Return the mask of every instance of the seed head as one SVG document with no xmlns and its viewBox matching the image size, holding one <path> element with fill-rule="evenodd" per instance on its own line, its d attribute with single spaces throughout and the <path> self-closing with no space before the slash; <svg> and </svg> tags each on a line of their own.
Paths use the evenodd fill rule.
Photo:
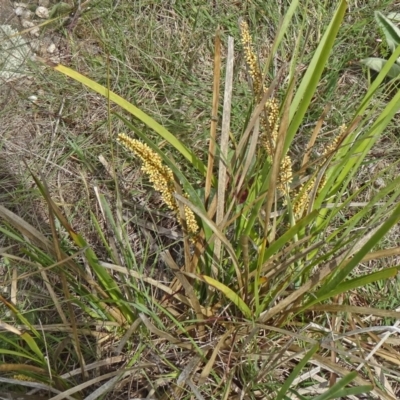
<svg viewBox="0 0 400 400">
<path fill-rule="evenodd" d="M 269 156 L 273 156 L 275 152 L 275 148 L 277 140 L 279 128 L 279 105 L 275 97 L 267 100 L 263 114 L 261 116 L 261 124 L 263 132 L 261 136 L 261 143 L 266 150 Z"/>
<path fill-rule="evenodd" d="M 279 103 L 274 97 L 266 101 L 263 112 L 260 117 L 262 132 L 260 139 L 261 144 L 269 156 L 273 157 L 275 153 L 279 129 Z M 246 61 L 253 83 L 253 87 L 256 101 L 260 101 L 266 88 L 262 85 L 262 75 L 259 67 L 258 60 L 253 48 L 252 39 L 249 30 L 248 25 L 245 21 L 241 21 L 240 25 L 241 35 L 241 40 L 245 55 Z M 292 180 L 292 165 L 291 158 L 285 154 L 280 167 L 280 174 L 277 185 L 279 191 L 284 194 L 288 194 Z"/>
<path fill-rule="evenodd" d="M 286 155 L 285 155 L 282 160 L 280 167 L 280 173 L 277 186 L 280 191 L 284 194 L 288 194 L 290 190 L 290 185 L 292 182 L 293 177 L 292 170 L 292 164 L 290 156 Z"/>
<path fill-rule="evenodd" d="M 329 154 L 337 149 L 337 146 L 340 141 L 345 133 L 347 129 L 346 125 L 344 124 L 340 126 L 339 130 L 339 134 L 326 146 L 324 150 L 323 155 L 326 156 L 331 155 Z"/>
<path fill-rule="evenodd" d="M 297 191 L 298 195 L 294 204 L 293 205 L 293 212 L 296 217 L 297 218 L 301 218 L 304 212 L 307 208 L 309 204 L 310 199 L 309 195 L 315 183 L 315 178 L 312 178 L 312 179 L 302 184 Z"/>
<path fill-rule="evenodd" d="M 251 77 L 253 82 L 253 88 L 256 98 L 259 99 L 262 94 L 263 90 L 262 83 L 262 75 L 258 65 L 258 61 L 253 48 L 252 39 L 249 30 L 248 25 L 245 21 L 241 21 L 240 25 L 242 46 L 244 50 L 246 61 L 249 71 Z"/>
<path fill-rule="evenodd" d="M 161 157 L 148 146 L 140 141 L 131 138 L 127 135 L 123 134 L 119 134 L 117 139 L 119 143 L 139 157 L 142 162 L 141 170 L 148 175 L 149 179 L 153 186 L 161 195 L 163 202 L 179 216 L 179 206 L 174 196 L 175 189 L 174 178 L 172 170 L 163 164 Z M 187 229 L 190 234 L 196 234 L 198 230 L 198 226 L 194 215 L 191 209 L 184 205 L 184 207 Z"/>
</svg>

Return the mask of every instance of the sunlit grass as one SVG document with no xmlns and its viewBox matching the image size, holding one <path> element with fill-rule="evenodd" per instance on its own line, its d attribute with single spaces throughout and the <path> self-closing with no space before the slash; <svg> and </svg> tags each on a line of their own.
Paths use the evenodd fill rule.
<svg viewBox="0 0 400 400">
<path fill-rule="evenodd" d="M 35 140 L 24 171 L 25 181 L 34 183 L 34 197 L 26 190 L 28 204 L 14 197 L 11 207 L 0 207 L 4 240 L 2 267 L 7 273 L 4 285 L 2 331 L 3 382 L 10 388 L 24 385 L 17 380 L 24 376 L 53 393 L 69 391 L 68 395 L 83 398 L 124 395 L 131 380 L 137 383 L 130 396 L 166 398 L 225 398 L 240 393 L 251 398 L 285 398 L 295 392 L 315 398 L 339 398 L 372 390 L 385 399 L 395 385 L 395 363 L 383 364 L 388 350 L 395 353 L 395 343 L 388 341 L 364 367 L 365 358 L 377 341 L 375 328 L 398 319 L 393 302 L 384 302 L 377 292 L 395 296 L 398 250 L 392 236 L 398 221 L 398 181 L 395 164 L 373 171 L 370 180 L 359 181 L 373 160 L 367 155 L 379 145 L 377 140 L 395 119 L 399 104 L 398 95 L 379 85 L 385 73 L 369 88 L 361 70 L 347 64 L 375 50 L 375 43 L 363 33 L 373 19 L 372 4 L 350 4 L 346 16 L 340 8 L 329 27 L 336 6 L 318 2 L 303 10 L 284 4 L 281 8 L 255 1 L 243 4 L 221 3 L 214 7 L 205 4 L 122 2 L 112 13 L 104 12 L 111 5 L 104 1 L 83 17 L 73 48 L 77 55 L 69 64 L 43 73 L 43 89 L 56 115 L 61 98 L 67 99 L 58 131 L 54 132 L 48 157 L 48 142 Z M 117 134 L 125 132 L 147 144 L 173 172 L 177 208 L 170 214 L 164 200 L 140 171 L 140 162 L 116 143 Z M 255 94 L 246 71 L 238 20 L 239 16 L 248 20 L 258 64 L 268 91 Z M 261 101 L 273 96 L 279 108 L 276 142 L 268 153 L 260 146 L 265 108 Z M 200 230 L 194 245 L 181 226 L 188 208 L 196 214 Z M 293 183 L 284 191 L 279 188 L 282 159 L 287 149 L 293 168 Z M 389 377 L 383 387 L 369 370 L 373 364 Z M 18 218 L 32 199 L 38 218 Z M 229 57 L 234 58 L 233 85 L 225 85 Z M 317 381 L 329 381 L 329 390 L 318 397 Z M 385 177 L 385 188 L 371 190 L 378 177 Z M 231 107 L 222 108 L 224 95 L 232 93 Z M 210 135 L 210 115 L 216 115 L 216 131 Z M 228 35 L 236 39 L 232 53 L 227 50 Z M 47 117 L 43 101 L 33 112 Z M 280 17 L 296 11 L 279 30 Z M 213 96 L 219 101 L 219 112 L 211 113 Z M 303 193 L 307 196 L 300 213 L 295 210 Z M 231 129 L 219 130 L 229 114 Z M 226 162 L 220 161 L 220 151 L 226 151 Z M 229 146 L 221 145 L 220 136 L 227 138 Z M 26 293 L 32 295 L 30 302 L 21 300 Z M 87 86 L 82 87 L 59 71 Z M 213 42 L 218 27 L 219 41 Z M 304 158 L 308 145 L 313 150 Z"/>
</svg>

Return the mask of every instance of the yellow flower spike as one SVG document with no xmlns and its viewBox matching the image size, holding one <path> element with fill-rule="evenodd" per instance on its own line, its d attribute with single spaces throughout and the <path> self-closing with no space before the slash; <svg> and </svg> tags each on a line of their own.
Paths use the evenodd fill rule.
<svg viewBox="0 0 400 400">
<path fill-rule="evenodd" d="M 307 209 L 310 201 L 310 194 L 314 186 L 315 182 L 315 178 L 312 179 L 302 184 L 297 191 L 298 195 L 296 201 L 293 205 L 293 212 L 296 218 L 298 219 L 302 217 L 304 213 Z"/>
<path fill-rule="evenodd" d="M 345 132 L 346 132 L 347 128 L 345 124 L 344 124 L 340 126 L 339 130 L 339 134 L 326 146 L 324 150 L 323 155 L 326 156 L 330 155 L 331 152 L 336 150 L 338 144 Z"/>
<path fill-rule="evenodd" d="M 267 151 L 268 155 L 272 157 L 275 152 L 275 146 L 277 141 L 279 126 L 279 105 L 276 99 L 272 98 L 273 99 L 268 99 L 265 105 L 265 111 L 261 118 L 261 122 L 263 130 L 261 137 L 261 143 Z"/>
<path fill-rule="evenodd" d="M 171 169 L 163 164 L 161 157 L 148 146 L 138 140 L 130 138 L 127 134 L 119 134 L 117 139 L 119 143 L 139 157 L 143 163 L 141 169 L 145 173 L 147 174 L 155 190 L 160 192 L 163 202 L 174 212 L 179 215 L 179 207 L 174 195 L 175 189 L 173 173 Z M 184 208 L 187 228 L 188 232 L 193 235 L 197 233 L 199 229 L 193 213 L 191 209 L 186 206 Z M 182 225 L 182 221 L 178 222 Z"/>
<path fill-rule="evenodd" d="M 248 25 L 245 21 L 241 21 L 240 25 L 241 35 L 241 39 L 243 47 L 245 54 L 246 62 L 248 66 L 250 75 L 253 81 L 253 87 L 256 99 L 260 99 L 262 95 L 263 90 L 262 83 L 262 75 L 258 65 L 258 61 L 254 51 L 252 43 L 252 39 L 249 30 Z"/>
<path fill-rule="evenodd" d="M 260 138 L 261 145 L 263 146 L 270 157 L 274 157 L 279 129 L 279 102 L 274 98 L 266 100 L 264 113 L 260 116 L 262 131 Z M 245 55 L 246 62 L 253 82 L 253 88 L 256 101 L 260 101 L 265 89 L 262 83 L 262 76 L 253 47 L 251 35 L 250 36 L 248 25 L 245 21 L 240 21 L 241 40 Z M 277 187 L 282 194 L 288 194 L 293 177 L 291 157 L 285 155 L 281 164 Z"/>
</svg>

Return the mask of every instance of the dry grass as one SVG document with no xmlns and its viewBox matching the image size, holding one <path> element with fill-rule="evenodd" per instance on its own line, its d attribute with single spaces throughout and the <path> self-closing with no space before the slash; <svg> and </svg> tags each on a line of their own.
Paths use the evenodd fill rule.
<svg viewBox="0 0 400 400">
<path fill-rule="evenodd" d="M 323 380 L 333 381 L 345 371 L 360 365 L 376 343 L 379 332 L 364 332 L 338 339 L 336 345 L 323 339 L 329 325 L 351 330 L 358 326 L 368 326 L 368 318 L 374 318 L 374 326 L 392 323 L 400 315 L 392 313 L 359 316 L 350 306 L 395 308 L 398 293 L 393 278 L 381 288 L 372 285 L 350 295 L 349 311 L 344 322 L 327 310 L 297 332 L 301 320 L 292 320 L 291 330 L 281 331 L 276 324 L 255 326 L 241 319 L 229 307 L 213 303 L 215 292 L 208 292 L 209 301 L 201 311 L 204 315 L 201 321 L 193 319 L 198 307 L 184 289 L 190 278 L 173 273 L 175 266 L 166 253 L 167 248 L 178 266 L 184 263 L 181 228 L 148 184 L 136 160 L 128 159 L 115 143 L 116 134 L 127 130 L 120 120 L 111 116 L 107 101 L 46 68 L 36 67 L 33 76 L 22 81 L 4 84 L 6 96 L 1 102 L 0 203 L 50 238 L 52 229 L 47 203 L 37 189 L 27 166 L 46 182 L 50 196 L 75 231 L 80 233 L 121 287 L 124 297 L 140 316 L 135 322 L 88 315 L 75 303 L 72 309 L 85 363 L 80 369 L 71 325 L 66 327 L 55 308 L 49 290 L 53 289 L 58 299 L 65 297 L 60 270 L 48 263 L 49 287 L 36 265 L 26 261 L 8 237 L 0 238 L 3 253 L 18 255 L 21 259 L 4 258 L 0 261 L 1 295 L 12 300 L 38 331 L 49 352 L 49 365 L 76 388 L 81 384 L 80 398 L 97 399 L 104 393 L 108 399 L 146 398 L 240 398 L 257 399 L 275 395 L 285 380 L 305 355 L 307 346 L 320 343 L 323 356 L 298 379 L 309 382 L 300 388 L 304 396 L 309 386 Z M 256 47 L 262 60 L 267 58 L 279 14 L 286 6 L 285 2 L 273 9 L 262 2 L 172 5 L 122 0 L 110 15 L 111 3 L 101 0 L 63 40 L 63 62 L 103 84 L 110 82 L 110 87 L 148 113 L 173 132 L 206 161 L 205 139 L 209 130 L 213 72 L 213 35 L 218 24 L 221 28 L 222 44 L 229 33 L 239 41 L 238 15 L 248 17 L 254 28 Z M 290 155 L 295 165 L 300 165 L 307 140 L 326 103 L 336 98 L 318 136 L 329 142 L 345 119 L 348 108 L 366 88 L 366 79 L 361 69 L 347 64 L 376 50 L 376 42 L 365 34 L 372 21 L 371 2 L 352 2 L 330 67 L 326 72 L 313 102 L 313 107 L 302 127 Z M 389 181 L 398 174 L 397 166 L 390 166 L 398 150 L 395 119 L 389 132 L 381 139 L 352 185 L 354 191 L 369 180 L 371 184 L 355 202 L 366 202 L 378 191 L 377 180 Z M 394 398 L 399 396 L 398 358 L 389 355 L 399 353 L 398 333 L 384 342 L 356 382 L 360 385 L 366 383 L 370 375 L 378 376 L 383 368 L 386 377 L 377 391 L 393 390 Z M 252 104 L 252 95 L 248 84 L 244 59 L 238 57 L 235 62 L 235 88 L 232 106 L 232 132 L 239 137 Z M 308 12 L 313 21 L 306 50 L 311 54 L 321 37 L 333 5 L 313 1 Z M 70 240 L 66 227 L 58 226 L 59 240 L 68 257 L 80 248 Z M 276 70 L 289 58 L 297 26 L 293 26 L 283 47 L 282 59 L 273 60 Z M 360 273 L 399 264 L 397 255 L 381 264 L 369 260 L 360 264 Z M 87 263 L 80 273 L 65 267 L 65 272 L 82 285 L 91 287 Z M 119 238 L 101 199 L 107 202 L 118 226 L 124 227 Z M 395 226 L 384 247 L 397 246 L 399 231 Z M 159 147 L 167 145 L 138 122 L 135 127 L 156 140 Z M 107 251 L 93 221 L 98 223 L 112 249 Z M 201 177 L 189 170 L 185 171 L 189 180 L 200 183 Z M 328 360 L 335 352 L 340 355 L 342 365 Z M 66 300 L 59 305 L 68 316 L 71 311 Z M 34 104 L 27 99 L 32 93 L 39 98 Z M 87 299 L 81 294 L 76 296 L 84 303 Z M 8 389 L 17 384 L 6 381 Z M 394 299 L 389 304 L 384 296 Z"/>
</svg>

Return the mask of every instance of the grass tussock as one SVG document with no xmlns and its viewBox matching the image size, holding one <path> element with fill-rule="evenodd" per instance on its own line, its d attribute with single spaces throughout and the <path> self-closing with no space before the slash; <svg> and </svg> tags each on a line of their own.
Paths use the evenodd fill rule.
<svg viewBox="0 0 400 400">
<path fill-rule="evenodd" d="M 9 85 L 8 102 L 2 110 L 0 179 L 3 187 L 0 208 L 1 255 L 0 264 L 0 382 L 6 392 L 57 399 L 141 398 L 162 399 L 332 399 L 397 398 L 399 349 L 397 300 L 399 196 L 398 161 L 387 153 L 388 148 L 397 148 L 396 128 L 400 96 L 384 70 L 370 83 L 357 61 L 379 50 L 370 32 L 374 8 L 390 8 L 386 2 L 312 2 L 305 8 L 297 1 L 272 7 L 264 2 L 201 4 L 120 1 L 117 5 L 103 0 L 81 14 L 76 27 L 65 36 L 62 63 L 55 67 L 32 65 L 34 78 L 25 86 Z M 26 101 L 31 90 L 41 94 L 33 104 Z M 388 62 L 388 70 L 400 54 L 398 48 Z"/>
</svg>

